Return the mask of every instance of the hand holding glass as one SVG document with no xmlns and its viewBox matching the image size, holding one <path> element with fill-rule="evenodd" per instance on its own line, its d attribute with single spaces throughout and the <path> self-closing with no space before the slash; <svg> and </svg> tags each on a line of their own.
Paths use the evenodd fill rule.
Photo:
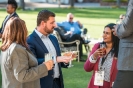
<svg viewBox="0 0 133 88">
<path fill-rule="evenodd" d="M 46 65 L 47 69 L 47 70 L 51 70 L 53 67 L 53 60 L 50 60 L 46 62 L 42 62 Z"/>
<path fill-rule="evenodd" d="M 64 56 L 58 56 L 57 58 L 57 62 L 63 62 L 67 63 L 72 60 L 73 60 L 73 58 L 77 57 L 77 56 L 76 52 L 67 52 L 62 55 Z"/>
<path fill-rule="evenodd" d="M 53 56 L 50 53 L 45 53 L 45 55 L 44 55 L 44 62 L 47 68 L 51 70 L 54 67 L 54 63 L 55 63 Z M 51 69 L 50 68 L 51 68 Z"/>
<path fill-rule="evenodd" d="M 100 50 L 99 48 L 100 55 L 99 53 L 100 57 L 104 57 L 102 56 L 106 55 L 106 48 L 105 44 L 100 44 Z"/>
<path fill-rule="evenodd" d="M 71 52 L 67 52 L 62 55 L 65 56 L 72 58 L 71 59 L 78 57 L 77 56 L 77 52 L 75 51 L 69 51 Z"/>
</svg>

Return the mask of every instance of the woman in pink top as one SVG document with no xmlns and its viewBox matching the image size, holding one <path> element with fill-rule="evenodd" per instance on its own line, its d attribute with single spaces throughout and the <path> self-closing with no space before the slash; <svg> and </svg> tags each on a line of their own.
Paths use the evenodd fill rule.
<svg viewBox="0 0 133 88">
<path fill-rule="evenodd" d="M 113 29 L 115 25 L 114 23 L 111 23 L 109 24 L 104 27 L 103 36 L 103 41 L 102 43 L 98 43 L 94 45 L 90 54 L 84 65 L 84 68 L 86 72 L 90 72 L 93 71 L 93 72 L 92 76 L 88 85 L 88 88 L 112 88 L 112 86 L 116 77 L 117 69 L 117 58 L 119 45 L 119 41 L 118 37 L 114 36 L 113 33 L 112 29 Z"/>
</svg>

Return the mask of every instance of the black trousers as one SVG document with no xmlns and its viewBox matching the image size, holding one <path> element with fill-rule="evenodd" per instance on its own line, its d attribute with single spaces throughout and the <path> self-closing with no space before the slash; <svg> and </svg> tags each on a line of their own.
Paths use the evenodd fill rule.
<svg viewBox="0 0 133 88">
<path fill-rule="evenodd" d="M 125 71 L 119 70 L 117 74 L 116 79 L 114 83 L 113 88 L 133 88 L 133 71 Z"/>
<path fill-rule="evenodd" d="M 53 88 L 61 88 L 60 79 L 59 78 L 55 78 L 53 81 Z"/>
<path fill-rule="evenodd" d="M 75 34 L 67 40 L 67 42 L 71 42 L 77 40 L 81 41 L 80 42 L 79 47 L 79 52 L 80 50 L 79 55 L 80 59 L 83 54 L 82 45 L 84 41 L 83 40 L 80 35 L 76 34 Z M 75 43 L 73 44 L 72 45 L 72 46 L 76 46 L 76 43 Z M 71 46 L 71 45 L 70 44 L 70 46 Z"/>
</svg>

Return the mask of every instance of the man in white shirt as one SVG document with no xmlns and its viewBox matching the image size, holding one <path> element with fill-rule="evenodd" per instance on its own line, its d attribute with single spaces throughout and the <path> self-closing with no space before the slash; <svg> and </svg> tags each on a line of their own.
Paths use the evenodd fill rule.
<svg viewBox="0 0 133 88">
<path fill-rule="evenodd" d="M 62 67 L 63 67 L 67 68 L 68 64 L 64 64 L 69 62 L 69 60 L 68 60 L 70 57 L 61 56 L 60 48 L 58 42 L 58 41 L 55 36 L 51 35 L 52 31 L 53 32 L 55 25 L 55 14 L 52 12 L 47 10 L 43 10 L 39 12 L 37 18 L 37 26 L 32 34 L 28 36 L 27 42 L 29 46 L 30 49 L 36 57 L 38 61 L 38 64 L 41 64 L 44 60 L 48 59 L 44 57 L 47 53 L 54 57 L 54 62 L 55 66 L 54 67 L 52 71 L 51 69 L 48 73 L 48 76 L 44 77 L 40 79 L 41 87 L 42 88 L 64 88 L 63 79 L 61 68 Z M 64 62 L 66 63 L 63 63 Z"/>
</svg>

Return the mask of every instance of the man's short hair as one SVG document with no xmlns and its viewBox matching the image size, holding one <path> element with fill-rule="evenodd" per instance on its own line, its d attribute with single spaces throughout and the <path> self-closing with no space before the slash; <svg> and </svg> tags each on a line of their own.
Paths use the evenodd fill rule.
<svg viewBox="0 0 133 88">
<path fill-rule="evenodd" d="M 55 13 L 52 12 L 48 10 L 43 10 L 39 12 L 37 18 L 37 26 L 39 26 L 42 20 L 43 21 L 45 22 L 48 21 L 49 17 L 55 17 Z"/>
<path fill-rule="evenodd" d="M 18 6 L 16 1 L 14 0 L 8 0 L 8 3 L 6 4 L 11 4 L 14 9 L 15 7 L 15 11 L 16 10 Z"/>
</svg>

